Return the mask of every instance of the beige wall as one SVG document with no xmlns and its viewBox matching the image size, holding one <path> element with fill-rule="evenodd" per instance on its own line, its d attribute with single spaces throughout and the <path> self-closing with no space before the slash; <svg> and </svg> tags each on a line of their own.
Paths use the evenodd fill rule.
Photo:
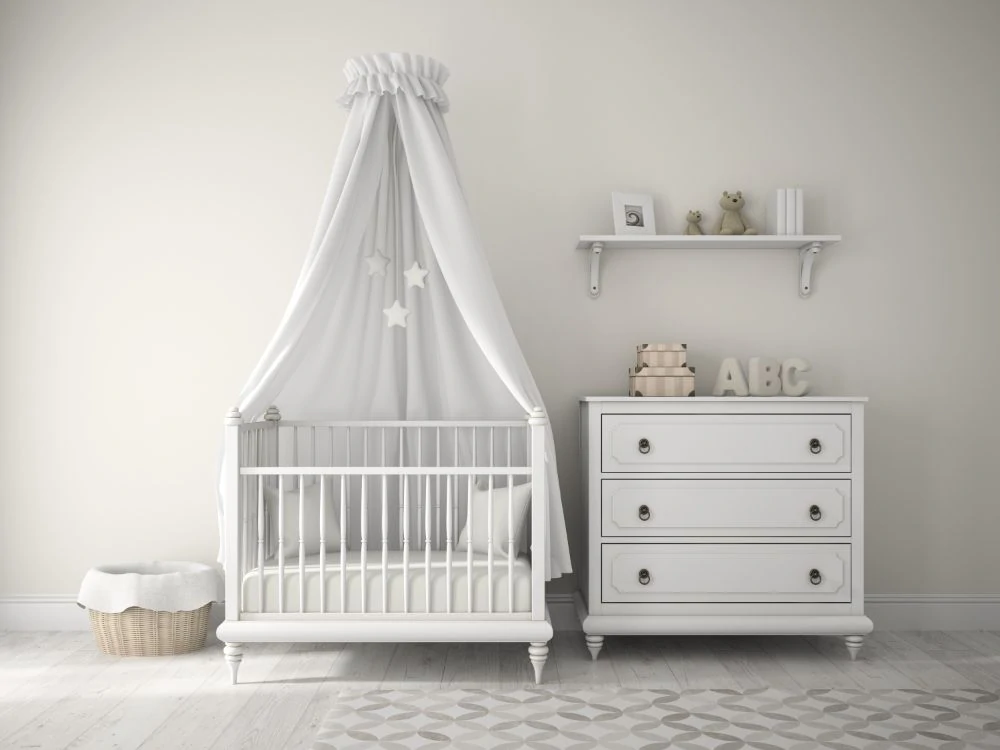
<svg viewBox="0 0 1000 750">
<path fill-rule="evenodd" d="M 997 235 L 1000 2 L 556 2 L 64 2 L 1 0 L 0 23 L 0 595 L 74 593 L 86 567 L 102 561 L 160 558 L 212 560 L 216 544 L 213 480 L 222 419 L 278 321 L 309 238 L 345 117 L 335 104 L 345 58 L 368 51 L 407 50 L 436 56 L 453 70 L 449 121 L 468 195 L 512 322 L 552 413 L 573 544 L 580 539 L 576 396 L 623 393 L 631 348 L 640 341 L 688 341 L 706 394 L 723 355 L 805 356 L 813 362 L 817 393 L 871 396 L 868 442 L 868 590 L 886 594 L 1000 593 L 997 379 L 1000 263 Z M 577 234 L 610 231 L 609 193 L 614 189 L 653 192 L 660 231 L 679 232 L 687 209 L 714 210 L 721 189 L 742 189 L 751 196 L 755 215 L 776 186 L 798 183 L 807 191 L 807 229 L 843 233 L 845 241 L 819 261 L 813 299 L 797 298 L 795 255 L 781 252 L 607 253 L 600 300 L 586 294 L 588 258 L 573 249 Z"/>
</svg>

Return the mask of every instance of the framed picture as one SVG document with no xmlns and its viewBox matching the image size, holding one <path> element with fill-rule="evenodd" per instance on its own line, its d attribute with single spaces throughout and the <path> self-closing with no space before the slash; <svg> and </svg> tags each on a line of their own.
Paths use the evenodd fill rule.
<svg viewBox="0 0 1000 750">
<path fill-rule="evenodd" d="M 653 199 L 651 195 L 612 192 L 612 200 L 615 234 L 656 234 L 653 206 Z"/>
</svg>

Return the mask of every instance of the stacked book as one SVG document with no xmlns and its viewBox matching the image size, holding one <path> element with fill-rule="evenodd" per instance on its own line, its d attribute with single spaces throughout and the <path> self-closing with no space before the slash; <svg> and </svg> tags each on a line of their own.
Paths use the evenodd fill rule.
<svg viewBox="0 0 1000 750">
<path fill-rule="evenodd" d="M 775 205 L 776 235 L 804 235 L 804 209 L 803 190 L 799 188 L 777 189 Z"/>
<path fill-rule="evenodd" d="M 694 369 L 687 364 L 687 345 L 678 343 L 662 343 L 658 344 L 641 344 L 637 346 L 636 368 L 629 370 L 629 397 L 677 396 L 690 397 L 695 396 Z"/>
</svg>

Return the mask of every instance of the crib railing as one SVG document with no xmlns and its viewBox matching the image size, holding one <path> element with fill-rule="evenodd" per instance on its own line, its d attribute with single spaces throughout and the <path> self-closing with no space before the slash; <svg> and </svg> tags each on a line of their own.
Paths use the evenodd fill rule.
<svg viewBox="0 0 1000 750">
<path fill-rule="evenodd" d="M 547 544 L 547 498 L 544 455 L 547 419 L 539 409 L 523 420 L 491 421 L 451 421 L 287 422 L 272 406 L 261 421 L 245 423 L 235 409 L 227 418 L 224 498 L 226 549 L 226 619 L 320 618 L 327 619 L 362 617 L 457 619 L 495 618 L 545 620 L 544 585 Z M 530 481 L 530 608 L 515 607 L 515 567 L 518 553 L 514 495 L 516 485 Z M 474 607 L 474 578 L 483 561 L 474 554 L 474 520 L 486 516 L 486 606 Z M 318 606 L 306 607 L 307 533 L 318 529 Z M 402 553 L 402 611 L 389 603 L 390 553 Z M 348 604 L 349 551 L 360 554 L 360 607 Z M 433 552 L 444 553 L 444 603 L 432 601 Z M 495 495 L 506 502 L 506 538 L 495 539 Z M 286 571 L 297 568 L 298 607 L 286 607 Z M 464 571 L 467 586 L 465 607 L 454 606 L 454 576 Z M 272 606 L 265 595 L 265 568 L 277 576 L 277 606 Z M 411 595 L 411 577 L 423 574 L 424 600 L 415 608 Z M 506 574 L 506 606 L 495 605 L 495 576 Z M 369 572 L 380 577 L 381 601 L 369 601 Z M 338 574 L 339 607 L 328 606 L 327 585 Z M 256 578 L 256 602 L 243 602 L 244 580 Z M 339 540 L 326 538 L 332 525 L 339 527 Z M 461 550 L 458 536 L 463 526 L 469 530 Z M 296 519 L 291 529 L 286 522 L 290 513 Z M 339 549 L 327 551 L 333 540 Z"/>
</svg>

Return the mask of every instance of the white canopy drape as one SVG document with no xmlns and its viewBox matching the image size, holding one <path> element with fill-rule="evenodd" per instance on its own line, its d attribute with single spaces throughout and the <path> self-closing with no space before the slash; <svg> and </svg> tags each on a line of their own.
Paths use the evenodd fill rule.
<svg viewBox="0 0 1000 750">
<path fill-rule="evenodd" d="M 377 54 L 348 61 L 345 71 L 350 84 L 340 102 L 351 110 L 312 242 L 281 323 L 242 392 L 238 406 L 245 419 L 259 417 L 270 404 L 277 404 L 285 417 L 293 419 L 517 419 L 544 404 L 506 316 L 458 179 L 449 137 L 442 115 L 448 104 L 443 88 L 448 69 L 430 58 L 405 54 Z M 546 453 L 550 513 L 547 579 L 572 571 L 552 439 L 550 430 Z M 391 326 L 386 311 L 397 303 L 408 311 L 404 326 Z M 417 263 L 417 272 L 408 278 L 403 274 Z"/>
</svg>

